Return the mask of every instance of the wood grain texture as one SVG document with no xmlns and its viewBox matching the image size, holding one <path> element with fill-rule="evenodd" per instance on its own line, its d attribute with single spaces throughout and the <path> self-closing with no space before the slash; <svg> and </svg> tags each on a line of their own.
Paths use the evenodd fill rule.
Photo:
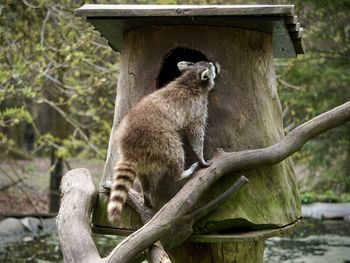
<svg viewBox="0 0 350 263">
<path fill-rule="evenodd" d="M 62 196 L 60 209 L 57 218 L 57 226 L 64 262 L 78 263 L 82 262 L 91 263 L 97 263 L 102 262 L 91 235 L 90 220 L 91 210 L 96 193 L 94 184 L 93 184 L 90 173 L 87 169 L 75 169 L 70 171 L 63 177 L 61 185 Z"/>
<path fill-rule="evenodd" d="M 233 16 L 243 16 L 248 15 L 252 16 L 259 15 L 274 15 L 279 16 L 288 15 L 290 16 L 294 14 L 294 5 L 118 5 L 86 4 L 80 8 L 75 10 L 75 15 L 90 17 L 94 16 L 107 17 L 105 16 L 114 17 L 125 17 L 142 16 L 142 17 L 153 16 L 224 16 L 228 15 Z"/>
<path fill-rule="evenodd" d="M 116 51 L 121 51 L 123 33 L 139 27 L 167 25 L 192 25 L 223 26 L 250 29 L 267 32 L 275 33 L 275 28 L 281 26 L 273 22 L 277 19 L 283 20 L 283 26 L 297 24 L 297 16 L 294 16 L 294 5 L 92 5 L 88 4 L 74 11 L 77 16 L 84 16 L 108 41 L 111 47 Z M 284 34 L 274 37 L 275 57 L 296 57 L 295 52 L 282 52 L 283 47 L 280 43 L 279 38 L 284 39 L 284 45 L 290 38 L 287 30 Z"/>
<path fill-rule="evenodd" d="M 294 129 L 287 137 L 274 145 L 267 148 L 228 153 L 221 150 L 217 152 L 213 159 L 213 164 L 208 168 L 197 171 L 185 186 L 143 227 L 122 241 L 111 253 L 109 262 L 117 262 L 121 261 L 130 262 L 139 253 L 162 237 L 176 232 L 171 228 L 176 227 L 176 223 L 191 209 L 192 205 L 197 203 L 200 198 L 213 183 L 228 172 L 244 170 L 255 167 L 264 167 L 277 164 L 300 149 L 307 141 L 331 129 L 350 121 L 350 102 L 348 102 L 320 115 Z M 244 254 L 245 249 L 237 250 L 238 257 L 242 256 L 240 250 Z M 202 255 L 207 255 L 203 250 Z"/>
<path fill-rule="evenodd" d="M 266 148 L 236 152 L 225 152 L 221 149 L 217 151 L 213 159 L 213 163 L 210 167 L 198 171 L 180 191 L 143 227 L 126 238 L 105 258 L 101 259 L 92 240 L 91 235 L 89 220 L 95 189 L 87 169 L 75 169 L 67 173 L 62 180 L 62 200 L 57 222 L 59 235 L 65 262 L 112 263 L 120 262 L 127 263 L 136 261 L 145 249 L 164 237 L 181 228 L 178 224 L 210 186 L 227 172 L 247 169 L 255 167 L 264 167 L 277 164 L 298 150 L 309 140 L 331 129 L 350 121 L 350 101 L 318 116 L 294 129 L 287 137 L 272 146 Z M 231 246 L 223 243 L 200 247 L 196 244 L 193 249 L 186 244 L 174 250 L 175 259 L 184 258 L 184 251 L 189 255 L 179 262 L 195 262 L 192 256 L 195 251 L 201 262 L 209 262 L 214 256 L 214 262 L 221 260 L 225 262 L 247 262 L 262 262 L 263 243 L 261 239 L 265 239 L 270 231 L 262 231 L 264 234 L 253 235 L 255 242 L 243 242 L 247 238 L 251 241 L 252 233 L 239 235 L 233 239 L 240 238 L 241 242 L 233 243 Z M 176 256 L 178 251 L 182 251 L 180 256 Z M 281 229 L 271 231 L 276 231 L 280 234 Z M 231 242 L 232 234 L 228 238 Z M 196 249 L 202 250 L 197 253 Z"/>
<path fill-rule="evenodd" d="M 121 17 L 88 17 L 88 21 L 100 32 L 103 37 L 107 39 L 110 46 L 116 51 L 121 51 L 123 38 L 124 33 L 142 27 L 181 25 L 206 26 L 215 27 L 224 27 L 239 28 L 248 30 L 252 30 L 269 33 L 273 34 L 273 43 L 274 57 L 295 57 L 296 55 L 289 33 L 285 25 L 282 17 L 276 16 L 210 16 L 212 17 L 199 16 L 195 17 L 191 16 L 182 16 L 180 17 L 129 17 L 125 18 Z"/>
</svg>

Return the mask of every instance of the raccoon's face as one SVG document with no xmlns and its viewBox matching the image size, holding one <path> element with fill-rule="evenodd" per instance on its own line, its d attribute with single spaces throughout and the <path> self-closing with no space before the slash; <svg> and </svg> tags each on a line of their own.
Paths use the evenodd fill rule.
<svg viewBox="0 0 350 263">
<path fill-rule="evenodd" d="M 216 77 L 220 72 L 220 64 L 217 62 L 214 63 L 206 61 L 202 61 L 194 63 L 192 62 L 180 61 L 177 65 L 180 71 L 184 72 L 188 70 L 192 70 L 196 71 L 201 80 L 205 83 L 207 83 L 207 87 L 208 91 L 211 91 L 214 87 L 214 80 Z"/>
</svg>

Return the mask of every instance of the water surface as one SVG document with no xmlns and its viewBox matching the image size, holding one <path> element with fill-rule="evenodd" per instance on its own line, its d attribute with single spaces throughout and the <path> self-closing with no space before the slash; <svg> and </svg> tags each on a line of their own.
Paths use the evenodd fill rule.
<svg viewBox="0 0 350 263">
<path fill-rule="evenodd" d="M 350 263 L 350 222 L 340 221 L 305 220 L 303 225 L 299 227 L 295 233 L 287 237 L 277 237 L 266 240 L 265 263 L 279 263 L 283 262 L 288 263 Z M 0 262 L 13 263 L 38 263 L 63 262 L 58 238 L 56 233 L 46 233 L 38 237 L 34 238 L 30 236 L 21 237 L 20 241 L 0 243 Z M 121 241 L 121 237 L 111 236 L 94 235 L 95 243 L 101 255 L 105 256 Z"/>
</svg>

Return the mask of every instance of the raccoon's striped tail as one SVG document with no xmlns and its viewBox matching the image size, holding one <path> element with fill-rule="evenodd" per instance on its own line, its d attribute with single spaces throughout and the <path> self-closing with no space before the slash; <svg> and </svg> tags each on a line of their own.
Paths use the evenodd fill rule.
<svg viewBox="0 0 350 263">
<path fill-rule="evenodd" d="M 114 166 L 113 171 L 113 178 L 110 195 L 109 201 L 107 209 L 109 221 L 116 225 L 119 225 L 122 210 L 127 198 L 129 189 L 131 188 L 135 179 L 136 175 L 134 167 L 130 162 L 119 162 Z"/>
</svg>

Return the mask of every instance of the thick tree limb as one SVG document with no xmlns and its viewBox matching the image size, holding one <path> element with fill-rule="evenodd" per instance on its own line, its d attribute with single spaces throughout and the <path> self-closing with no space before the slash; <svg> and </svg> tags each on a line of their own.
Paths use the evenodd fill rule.
<svg viewBox="0 0 350 263">
<path fill-rule="evenodd" d="M 121 242 L 111 253 L 107 258 L 107 262 L 129 262 L 139 253 L 162 238 L 168 232 L 172 225 L 178 221 L 182 217 L 192 208 L 193 204 L 197 203 L 202 194 L 217 180 L 226 173 L 240 170 L 251 169 L 260 166 L 277 164 L 298 150 L 309 140 L 326 131 L 341 125 L 350 120 L 350 101 L 344 104 L 318 116 L 294 129 L 288 136 L 280 142 L 267 148 L 237 152 L 227 153 L 222 150 L 215 154 L 212 165 L 206 169 L 199 170 L 176 195 L 163 207 L 158 212 L 148 223 Z"/>
<path fill-rule="evenodd" d="M 241 176 L 231 187 L 219 196 L 205 205 L 194 211 L 190 211 L 190 213 L 185 215 L 179 219 L 176 223 L 173 223 L 168 232 L 165 236 L 161 238 L 162 244 L 168 248 L 172 248 L 178 246 L 190 237 L 193 232 L 193 227 L 196 221 L 206 216 L 232 196 L 243 186 L 249 181 L 245 176 Z"/>
<path fill-rule="evenodd" d="M 92 240 L 90 231 L 89 220 L 92 199 L 94 195 L 94 186 L 86 181 L 88 171 L 84 169 L 74 169 L 66 175 L 62 182 L 63 197 L 58 220 L 58 228 L 64 256 L 66 262 L 92 262 L 103 263 L 107 262 L 114 263 L 119 262 L 126 263 L 131 262 L 146 249 L 173 232 L 182 227 L 176 226 L 184 218 L 191 213 L 193 207 L 208 188 L 223 175 L 234 171 L 251 169 L 261 166 L 277 164 L 301 148 L 307 141 L 328 130 L 337 127 L 350 120 L 350 101 L 319 116 L 301 125 L 295 129 L 284 139 L 275 145 L 262 149 L 228 153 L 222 150 L 218 150 L 213 159 L 213 163 L 210 167 L 197 171 L 193 176 L 175 196 L 153 216 L 149 222 L 126 238 L 114 249 L 108 257 L 101 259 L 98 254 Z"/>
<path fill-rule="evenodd" d="M 185 216 L 185 221 L 187 217 L 193 221 L 196 221 L 204 217 L 214 210 L 214 209 L 218 207 L 231 197 L 244 185 L 249 181 L 245 176 L 241 176 L 231 187 L 218 197 L 205 205 L 197 210 L 188 215 Z"/>
<path fill-rule="evenodd" d="M 142 221 L 144 224 L 148 222 L 154 215 L 154 212 L 144 204 L 144 200 L 142 194 L 133 189 L 130 189 L 128 193 L 128 198 L 127 202 L 133 207 L 140 216 Z"/>
<path fill-rule="evenodd" d="M 154 216 L 154 212 L 149 208 L 145 206 L 143 196 L 138 192 L 133 189 L 130 189 L 128 195 L 128 202 L 136 211 L 140 216 L 143 223 L 145 224 Z M 158 242 L 152 245 L 148 248 L 148 259 L 150 263 L 171 263 L 170 259 L 162 245 L 159 241 Z"/>
<path fill-rule="evenodd" d="M 92 238 L 90 223 L 91 210 L 93 202 L 92 202 L 96 195 L 95 187 L 93 184 L 89 171 L 81 168 L 69 171 L 62 179 L 61 187 L 62 193 L 62 197 L 60 209 L 57 218 L 57 224 L 60 242 L 64 260 L 64 262 L 74 262 L 99 263 L 103 262 L 99 255 Z"/>
</svg>

